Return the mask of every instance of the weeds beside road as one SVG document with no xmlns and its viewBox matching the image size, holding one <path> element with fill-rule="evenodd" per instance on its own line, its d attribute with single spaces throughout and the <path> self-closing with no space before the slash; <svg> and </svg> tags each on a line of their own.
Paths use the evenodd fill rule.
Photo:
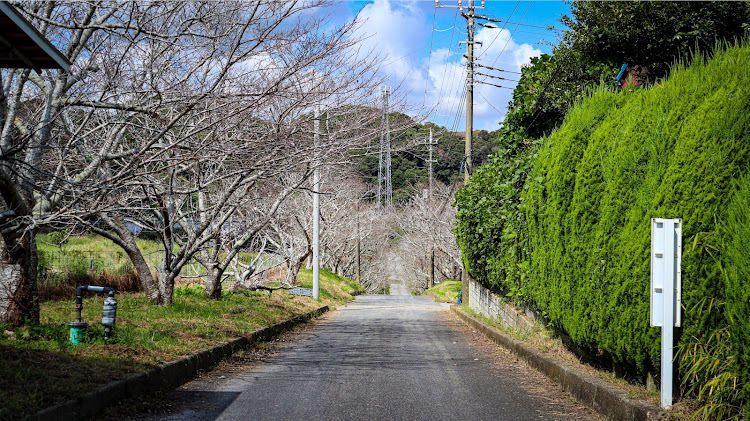
<svg viewBox="0 0 750 421">
<path fill-rule="evenodd" d="M 310 311 L 324 304 L 331 306 L 341 305 L 353 299 L 351 293 L 363 289 L 357 283 L 329 272 L 321 271 L 321 301 L 316 301 L 308 297 L 290 296 L 285 292 L 252 292 L 247 295 L 226 293 L 221 300 L 208 300 L 200 286 L 177 288 L 172 306 L 166 307 L 149 304 L 142 293 L 118 295 L 117 322 L 111 342 L 104 344 L 101 315 L 104 296 L 88 296 L 84 301 L 83 317 L 90 325 L 82 345 L 74 347 L 69 344 L 67 322 L 74 319 L 74 299 L 41 304 L 41 324 L 10 330 L 5 325 L 0 328 L 0 405 L 0 419 L 18 419 L 61 401 L 74 398 L 110 382 L 164 363 L 170 362 L 253 331 Z M 302 271 L 299 278 L 303 287 L 312 287 L 311 274 Z"/>
<path fill-rule="evenodd" d="M 457 295 L 462 286 L 462 282 L 457 280 L 446 280 L 429 289 L 425 290 L 422 295 L 432 297 L 436 302 L 440 302 L 456 304 L 457 300 Z"/>
</svg>

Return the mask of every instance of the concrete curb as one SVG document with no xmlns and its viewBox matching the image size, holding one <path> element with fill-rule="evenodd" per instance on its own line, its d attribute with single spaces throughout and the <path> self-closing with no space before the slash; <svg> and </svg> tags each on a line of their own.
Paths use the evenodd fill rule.
<svg viewBox="0 0 750 421">
<path fill-rule="evenodd" d="M 247 336 L 238 338 L 206 350 L 198 352 L 182 359 L 168 363 L 145 372 L 139 373 L 122 380 L 113 381 L 96 390 L 74 399 L 44 409 L 25 419 L 30 420 L 77 420 L 91 417 L 100 411 L 105 407 L 125 398 L 160 389 L 177 387 L 196 376 L 201 371 L 206 371 L 222 360 L 230 356 L 234 353 L 246 349 L 255 342 L 267 341 L 296 326 L 329 311 L 329 306 L 323 306 L 310 312 L 271 326 L 254 331 Z"/>
<path fill-rule="evenodd" d="M 665 413 L 661 408 L 633 399 L 629 399 L 626 392 L 608 384 L 587 374 L 577 371 L 571 366 L 543 355 L 538 352 L 527 347 L 524 343 L 513 338 L 496 328 L 485 324 L 461 310 L 456 305 L 452 305 L 450 310 L 468 325 L 485 335 L 499 345 L 506 348 L 534 368 L 561 385 L 563 390 L 568 391 L 580 402 L 588 406 L 610 420 L 653 420 L 666 419 Z"/>
</svg>

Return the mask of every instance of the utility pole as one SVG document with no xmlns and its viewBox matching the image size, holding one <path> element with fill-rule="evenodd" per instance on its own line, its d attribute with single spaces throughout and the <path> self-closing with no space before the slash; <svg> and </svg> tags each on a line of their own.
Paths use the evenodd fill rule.
<svg viewBox="0 0 750 421">
<path fill-rule="evenodd" d="M 434 145 L 432 128 L 430 128 L 429 143 L 429 165 L 428 196 L 428 208 L 431 212 L 433 208 L 433 199 L 432 201 L 433 193 L 433 163 L 435 162 L 433 159 L 433 153 Z M 434 240 L 431 240 L 430 262 L 429 279 L 428 288 L 432 288 L 435 284 L 434 269 L 435 254 L 434 249 Z"/>
<path fill-rule="evenodd" d="M 471 159 L 472 155 L 473 127 L 473 112 L 474 62 L 474 53 L 473 49 L 474 41 L 474 0 L 469 0 L 469 5 L 467 19 L 468 34 L 467 35 L 467 76 L 466 87 L 467 91 L 466 96 L 466 122 L 465 145 L 465 153 L 464 174 L 465 184 L 468 184 L 469 178 L 472 172 L 472 163 Z"/>
<path fill-rule="evenodd" d="M 474 77 L 474 44 L 482 44 L 479 42 L 474 41 L 475 21 L 475 8 L 483 9 L 485 5 L 484 0 L 481 1 L 481 6 L 475 7 L 475 0 L 468 0 L 468 13 L 464 13 L 463 8 L 462 1 L 458 0 L 458 6 L 448 6 L 440 5 L 440 0 L 436 0 L 436 7 L 457 7 L 461 13 L 467 20 L 467 55 L 465 56 L 467 60 L 466 97 L 466 121 L 465 144 L 464 171 L 464 177 L 465 185 L 469 183 L 469 178 L 472 172 L 472 163 L 471 159 L 472 153 L 473 127 L 473 99 Z M 462 302 L 468 306 L 470 299 L 470 295 L 467 280 L 469 275 L 463 270 L 462 278 Z"/>
<path fill-rule="evenodd" d="M 357 237 L 356 250 L 356 281 L 361 284 L 361 249 L 360 244 L 361 240 L 360 235 L 360 222 L 359 218 L 360 204 L 358 200 L 357 205 L 357 228 L 356 233 Z"/>
<path fill-rule="evenodd" d="M 429 190 L 428 195 L 429 205 L 432 206 L 433 182 L 433 163 L 435 162 L 433 159 L 433 151 L 434 145 L 432 128 L 430 128 L 429 137 L 429 163 L 428 178 L 429 176 L 428 185 Z"/>
<path fill-rule="evenodd" d="M 320 163 L 318 158 L 317 160 L 319 141 L 320 119 L 320 105 L 316 104 L 314 110 L 314 145 L 316 157 L 315 162 L 315 167 L 313 177 L 313 245 L 312 249 L 313 255 L 313 299 L 319 300 L 320 278 L 320 168 L 319 170 Z"/>
<path fill-rule="evenodd" d="M 392 208 L 392 187 L 391 164 L 391 147 L 390 138 L 389 115 L 389 103 L 390 87 L 384 86 L 382 91 L 384 104 L 383 106 L 382 129 L 380 144 L 378 184 L 377 208 L 381 208 L 381 197 L 385 202 L 385 207 Z"/>
</svg>

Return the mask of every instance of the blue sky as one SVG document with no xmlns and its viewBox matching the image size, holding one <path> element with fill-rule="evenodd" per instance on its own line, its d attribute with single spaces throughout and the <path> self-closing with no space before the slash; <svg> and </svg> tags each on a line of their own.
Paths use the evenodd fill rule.
<svg viewBox="0 0 750 421">
<path fill-rule="evenodd" d="M 414 113 L 426 116 L 428 120 L 458 131 L 464 131 L 465 105 L 461 100 L 465 84 L 465 44 L 459 45 L 459 41 L 466 39 L 466 20 L 459 15 L 456 8 L 436 8 L 434 1 L 375 0 L 343 2 L 338 13 L 352 17 L 358 14 L 364 20 L 359 34 L 368 38 L 363 42 L 384 56 L 383 71 L 388 75 L 391 86 L 400 86 L 416 109 Z M 476 14 L 508 22 L 495 24 L 499 29 L 477 27 L 475 39 L 484 43 L 476 50 L 477 63 L 508 71 L 504 72 L 480 70 L 507 79 L 503 80 L 477 76 L 477 80 L 482 80 L 510 88 L 515 87 L 520 67 L 529 62 L 531 57 L 551 51 L 551 43 L 556 43 L 560 33 L 546 29 L 550 25 L 561 30 L 560 16 L 570 10 L 565 3 L 554 1 L 485 1 L 485 9 L 477 9 Z M 498 128 L 512 94 L 512 90 L 477 84 L 475 88 L 474 128 L 492 130 Z M 459 0 L 440 0 L 441 5 L 456 6 Z M 464 8 L 469 0 L 461 0 Z"/>
</svg>

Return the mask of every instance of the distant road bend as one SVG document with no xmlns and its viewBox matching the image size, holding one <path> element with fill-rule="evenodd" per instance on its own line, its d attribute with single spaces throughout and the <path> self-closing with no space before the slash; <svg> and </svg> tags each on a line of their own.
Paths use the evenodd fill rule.
<svg viewBox="0 0 750 421">
<path fill-rule="evenodd" d="M 366 295 L 310 324 L 268 361 L 219 370 L 203 376 L 170 393 L 169 399 L 179 404 L 170 413 L 156 418 L 174 420 L 536 420 L 545 419 L 560 420 L 599 419 L 586 408 L 576 404 L 555 385 L 461 323 L 447 311 L 448 304 L 434 304 L 430 298 L 407 295 Z"/>
</svg>

